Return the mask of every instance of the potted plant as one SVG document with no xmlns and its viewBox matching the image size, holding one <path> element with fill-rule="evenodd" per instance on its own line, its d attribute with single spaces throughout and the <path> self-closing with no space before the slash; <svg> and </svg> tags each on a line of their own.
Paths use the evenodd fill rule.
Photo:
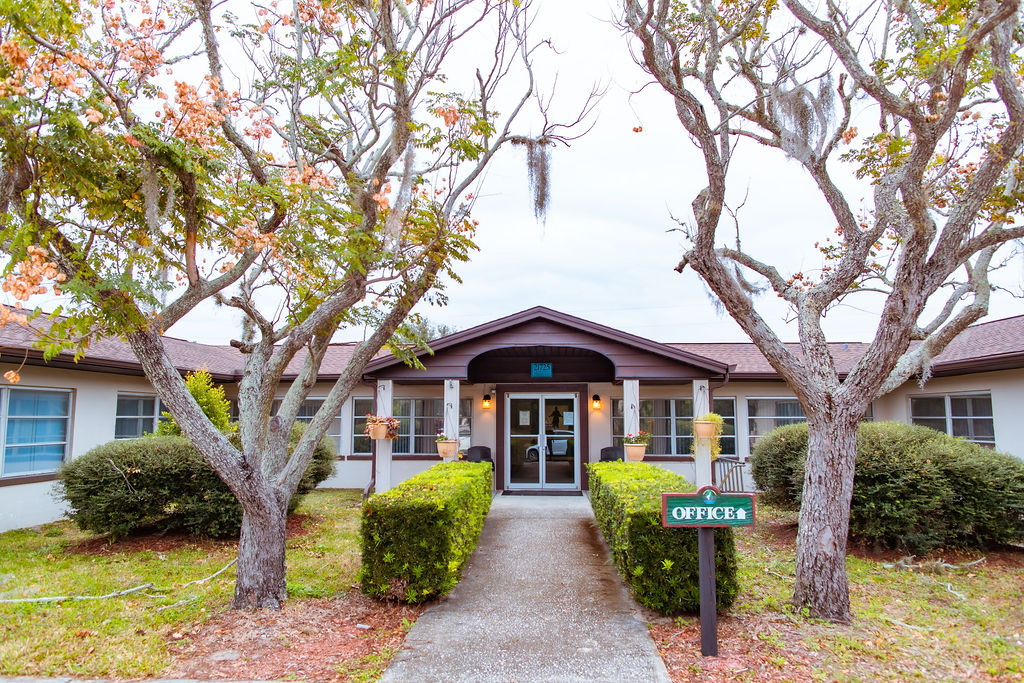
<svg viewBox="0 0 1024 683">
<path fill-rule="evenodd" d="M 399 421 L 397 418 L 374 415 L 367 414 L 364 434 L 373 440 L 387 439 L 392 440 L 397 439 L 399 435 Z"/>
<path fill-rule="evenodd" d="M 721 415 L 713 412 L 709 412 L 693 420 L 694 441 L 694 445 L 691 450 L 695 450 L 696 439 L 705 439 L 710 440 L 711 452 L 711 459 L 714 460 L 720 455 L 721 449 L 720 438 L 723 432 L 724 421 Z"/>
<path fill-rule="evenodd" d="M 440 457 L 447 460 L 456 457 L 458 450 L 458 441 L 449 437 L 442 432 L 437 434 L 436 441 L 437 450 Z"/>
<path fill-rule="evenodd" d="M 628 461 L 642 461 L 645 455 L 646 449 L 650 441 L 651 434 L 641 430 L 636 434 L 627 434 L 623 440 L 626 458 Z"/>
</svg>

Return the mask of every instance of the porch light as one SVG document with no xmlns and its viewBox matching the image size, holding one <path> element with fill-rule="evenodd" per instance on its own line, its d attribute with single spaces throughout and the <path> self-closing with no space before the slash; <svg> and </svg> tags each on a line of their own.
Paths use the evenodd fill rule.
<svg viewBox="0 0 1024 683">
<path fill-rule="evenodd" d="M 599 394 L 594 394 L 592 398 L 592 408 L 595 410 L 600 410 L 601 406 L 601 400 Z"/>
<path fill-rule="evenodd" d="M 491 394 L 484 394 L 482 401 L 482 409 L 489 409 L 491 406 Z"/>
</svg>

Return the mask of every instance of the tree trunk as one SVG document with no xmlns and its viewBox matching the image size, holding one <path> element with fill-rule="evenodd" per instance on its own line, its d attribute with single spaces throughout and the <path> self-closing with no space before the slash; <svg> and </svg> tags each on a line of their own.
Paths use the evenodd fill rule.
<svg viewBox="0 0 1024 683">
<path fill-rule="evenodd" d="M 277 504 L 275 495 L 271 494 L 265 498 L 243 503 L 243 516 L 238 551 L 235 592 L 232 607 L 236 609 L 280 609 L 287 597 L 285 571 L 286 525 L 286 505 Z"/>
<path fill-rule="evenodd" d="M 809 418 L 809 438 L 797 542 L 796 575 L 793 602 L 799 608 L 807 607 L 810 616 L 848 624 L 852 620 L 845 563 L 856 450 L 858 420 L 829 415 Z"/>
</svg>

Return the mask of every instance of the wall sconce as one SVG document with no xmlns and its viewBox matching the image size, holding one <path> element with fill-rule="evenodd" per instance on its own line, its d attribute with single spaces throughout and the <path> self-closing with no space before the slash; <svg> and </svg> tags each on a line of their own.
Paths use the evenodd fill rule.
<svg viewBox="0 0 1024 683">
<path fill-rule="evenodd" d="M 488 393 L 483 396 L 482 403 L 482 408 L 486 410 L 486 409 L 490 409 L 491 405 L 491 394 Z"/>
<path fill-rule="evenodd" d="M 592 398 L 592 408 L 595 410 L 600 410 L 601 406 L 601 400 L 599 394 L 594 394 Z"/>
</svg>

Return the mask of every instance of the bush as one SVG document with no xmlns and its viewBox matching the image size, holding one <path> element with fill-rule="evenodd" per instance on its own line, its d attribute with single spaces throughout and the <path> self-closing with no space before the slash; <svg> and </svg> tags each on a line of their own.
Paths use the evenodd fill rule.
<svg viewBox="0 0 1024 683">
<path fill-rule="evenodd" d="M 212 376 L 205 368 L 186 374 L 185 383 L 187 388 L 206 416 L 217 429 L 225 433 L 235 432 L 235 425 L 230 424 L 230 402 L 226 398 L 223 386 L 217 386 L 213 384 Z M 170 413 L 165 411 L 162 415 L 162 419 L 157 427 L 156 434 L 163 436 L 168 435 L 181 436 L 182 432 Z"/>
<path fill-rule="evenodd" d="M 663 528 L 661 520 L 662 492 L 692 492 L 696 489 L 682 477 L 655 466 L 642 463 L 603 462 L 589 464 L 590 498 L 598 525 L 611 550 L 616 567 L 639 603 L 663 614 L 673 614 L 698 611 L 700 606 L 697 529 Z M 732 604 L 738 591 L 737 568 L 732 529 L 715 529 L 716 590 L 717 607 L 722 610 Z"/>
<path fill-rule="evenodd" d="M 492 499 L 492 475 L 490 463 L 451 462 L 438 464 L 385 492 L 373 495 L 364 503 L 361 526 L 362 568 L 360 574 L 362 589 L 367 595 L 397 599 L 415 603 L 449 592 L 460 578 L 462 568 L 477 544 Z"/>
<path fill-rule="evenodd" d="M 82 529 L 110 535 L 114 539 L 126 536 L 145 528 L 154 528 L 159 531 L 181 530 L 191 534 L 214 537 L 232 536 L 239 533 L 242 515 L 241 507 L 230 491 L 186 438 L 178 436 L 152 436 L 139 439 L 113 441 L 97 447 L 64 465 L 60 471 L 60 493 L 70 506 L 69 516 Z M 303 494 L 308 493 L 333 472 L 335 450 L 331 439 L 325 438 L 316 448 L 311 462 L 289 507 L 289 512 L 294 510 Z M 304 425 L 297 424 L 290 435 L 293 447 L 303 433 Z"/>
<path fill-rule="evenodd" d="M 898 423 L 863 423 L 858 430 L 858 448 L 850 516 L 850 536 L 853 541 L 922 554 L 938 548 L 985 548 L 1024 538 L 1024 462 L 978 445 L 923 427 Z M 759 488 L 765 491 L 764 501 L 788 507 L 799 507 L 807 448 L 807 424 L 779 428 L 762 438 L 752 457 L 752 473 Z"/>
</svg>

